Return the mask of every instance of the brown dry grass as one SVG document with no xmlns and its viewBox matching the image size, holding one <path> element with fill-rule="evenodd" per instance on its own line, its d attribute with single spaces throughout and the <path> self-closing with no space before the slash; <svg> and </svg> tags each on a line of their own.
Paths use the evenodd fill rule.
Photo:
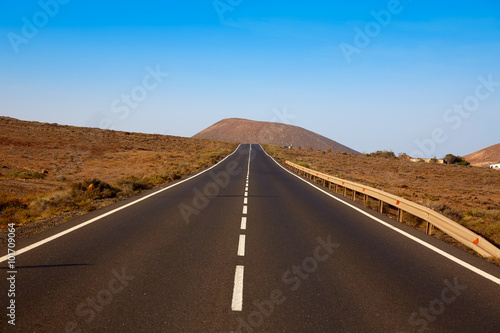
<svg viewBox="0 0 500 333">
<path fill-rule="evenodd" d="M 211 166 L 235 149 L 237 144 L 209 140 L 113 131 L 90 128 L 83 128 L 22 121 L 0 116 L 0 230 L 4 230 L 7 223 L 15 223 L 20 226 L 18 234 L 24 229 L 34 232 L 103 206 L 166 182 L 176 180 Z M 88 187 L 92 182 L 94 189 L 89 192 Z"/>
<path fill-rule="evenodd" d="M 308 164 L 310 168 L 325 173 L 383 190 L 431 208 L 481 235 L 500 247 L 500 172 L 496 170 L 456 165 L 444 165 L 420 162 L 416 163 L 405 160 L 370 157 L 359 155 L 332 152 L 299 150 L 295 149 L 291 150 L 266 145 L 266 150 L 281 162 L 289 160 L 295 163 L 299 162 Z M 410 224 L 421 225 L 420 221 L 410 220 Z"/>
</svg>

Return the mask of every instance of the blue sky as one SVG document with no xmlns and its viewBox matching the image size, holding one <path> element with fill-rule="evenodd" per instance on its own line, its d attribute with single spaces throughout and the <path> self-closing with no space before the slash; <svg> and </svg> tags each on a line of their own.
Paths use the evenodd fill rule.
<svg viewBox="0 0 500 333">
<path fill-rule="evenodd" d="M 62 0 L 22 1 L 5 0 L 0 3 L 0 83 L 2 104 L 0 114 L 21 119 L 140 132 L 190 136 L 224 118 L 237 117 L 266 121 L 280 121 L 309 129 L 362 152 L 386 149 L 424 157 L 441 157 L 448 153 L 464 155 L 500 142 L 500 3 L 494 0 L 460 1 L 281 1 L 239 0 L 177 1 L 92 1 Z"/>
</svg>

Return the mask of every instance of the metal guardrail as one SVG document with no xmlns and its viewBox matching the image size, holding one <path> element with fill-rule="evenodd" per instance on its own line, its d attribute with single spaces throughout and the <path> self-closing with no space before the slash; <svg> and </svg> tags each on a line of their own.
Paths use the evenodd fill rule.
<svg viewBox="0 0 500 333">
<path fill-rule="evenodd" d="M 467 246 L 485 257 L 495 257 L 500 259 L 500 249 L 482 237 L 470 230 L 431 209 L 405 199 L 377 189 L 329 175 L 286 161 L 285 163 L 300 174 L 314 181 L 322 180 L 323 185 L 331 189 L 334 187 L 335 192 L 338 193 L 338 188 L 343 189 L 344 196 L 347 196 L 347 190 L 352 191 L 352 196 L 354 200 L 359 194 L 364 195 L 364 202 L 366 203 L 369 197 L 379 200 L 378 212 L 383 213 L 384 203 L 398 209 L 397 220 L 403 223 L 403 212 L 406 212 L 422 219 L 427 222 L 426 232 L 431 235 L 434 226 L 463 244 Z"/>
</svg>

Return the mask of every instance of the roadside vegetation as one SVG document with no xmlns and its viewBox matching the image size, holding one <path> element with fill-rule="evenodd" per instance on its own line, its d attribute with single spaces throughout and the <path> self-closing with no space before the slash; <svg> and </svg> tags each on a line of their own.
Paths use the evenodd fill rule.
<svg viewBox="0 0 500 333">
<path fill-rule="evenodd" d="M 20 121 L 0 116 L 0 200 L 0 243 L 4 237 L 4 232 L 8 223 L 15 223 L 18 227 L 16 233 L 20 238 L 24 235 L 39 231 L 160 185 L 187 177 L 216 163 L 233 151 L 237 144 L 209 140 L 113 131 Z"/>
<path fill-rule="evenodd" d="M 449 164 L 414 162 L 405 159 L 402 153 L 397 159 L 392 152 L 379 152 L 363 155 L 357 155 L 334 152 L 284 149 L 272 146 L 265 146 L 266 151 L 281 162 L 288 160 L 294 163 L 300 163 L 309 165 L 311 169 L 376 188 L 402 197 L 430 208 L 465 226 L 500 247 L 500 172 L 485 168 L 471 167 L 462 158 L 451 155 L 447 155 L 444 159 L 450 159 Z M 406 215 L 405 222 L 421 229 L 425 227 L 420 219 Z M 446 240 L 447 235 L 437 235 Z"/>
</svg>

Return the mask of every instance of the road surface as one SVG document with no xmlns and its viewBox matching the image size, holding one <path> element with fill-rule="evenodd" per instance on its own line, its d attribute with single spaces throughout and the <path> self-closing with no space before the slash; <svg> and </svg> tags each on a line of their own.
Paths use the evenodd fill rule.
<svg viewBox="0 0 500 333">
<path fill-rule="evenodd" d="M 279 166 L 257 145 L 241 145 L 234 153 L 216 166 L 188 180 L 169 185 L 91 213 L 16 243 L 16 250 L 29 249 L 15 258 L 15 298 L 8 295 L 11 284 L 6 258 L 2 258 L 1 301 L 3 312 L 0 323 L 3 332 L 500 332 L 500 268 L 352 202 L 334 194 L 328 195 Z M 8 323 L 9 301 L 15 300 L 15 326 Z M 426 247 L 406 236 L 413 235 L 434 248 Z M 403 234 L 394 231 L 381 221 L 402 230 Z M 3 245 L 1 255 L 7 255 L 7 247 Z"/>
</svg>

